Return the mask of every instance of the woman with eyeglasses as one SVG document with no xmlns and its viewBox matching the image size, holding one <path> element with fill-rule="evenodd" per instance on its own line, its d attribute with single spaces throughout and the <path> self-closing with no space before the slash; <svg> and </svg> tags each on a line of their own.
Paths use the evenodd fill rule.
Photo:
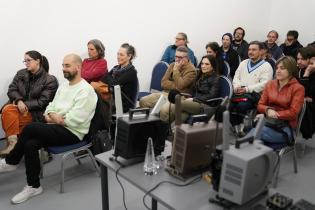
<svg viewBox="0 0 315 210">
<path fill-rule="evenodd" d="M 175 53 L 177 48 L 181 46 L 183 46 L 187 47 L 189 51 L 189 55 L 188 56 L 191 63 L 195 66 L 197 65 L 197 62 L 193 51 L 187 46 L 189 42 L 188 43 L 188 38 L 186 34 L 182 32 L 180 32 L 176 35 L 175 39 L 175 43 L 174 44 L 167 47 L 161 59 L 161 61 L 167 62 L 169 64 L 175 62 Z"/>
<path fill-rule="evenodd" d="M 1 108 L 1 114 L 2 126 L 6 136 L 7 143 L 5 148 L 0 151 L 0 155 L 3 156 L 7 155 L 14 147 L 17 142 L 18 137 L 25 125 L 29 124 L 31 122 L 45 122 L 43 113 L 48 104 L 53 98 L 58 87 L 58 82 L 56 78 L 48 73 L 49 67 L 48 60 L 37 51 L 29 51 L 25 53 L 23 63 L 25 64 L 26 68 L 19 70 L 16 74 L 8 89 L 9 102 Z"/>
<path fill-rule="evenodd" d="M 81 73 L 81 77 L 90 83 L 90 82 L 95 81 L 95 82 L 99 81 L 102 77 L 106 75 L 108 71 L 107 66 L 107 61 L 104 59 L 105 55 L 105 48 L 103 44 L 100 40 L 94 39 L 89 41 L 87 45 L 89 58 L 83 60 Z"/>
</svg>

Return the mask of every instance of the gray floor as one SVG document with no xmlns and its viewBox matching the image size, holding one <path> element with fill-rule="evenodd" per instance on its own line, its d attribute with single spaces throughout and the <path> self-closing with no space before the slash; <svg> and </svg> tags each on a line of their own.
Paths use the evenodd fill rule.
<svg viewBox="0 0 315 210">
<path fill-rule="evenodd" d="M 64 194 L 59 193 L 59 173 L 60 162 L 57 156 L 53 161 L 45 165 L 45 176 L 41 183 L 44 189 L 44 193 L 22 204 L 16 205 L 12 205 L 10 202 L 11 197 L 21 190 L 25 184 L 25 170 L 23 161 L 17 171 L 0 175 L 0 210 L 17 210 L 21 209 L 26 210 L 42 210 L 68 209 L 83 210 L 90 209 L 101 210 L 101 204 L 100 177 L 98 177 L 88 159 L 84 160 L 82 165 L 78 166 L 75 161 L 69 160 L 67 164 L 65 190 Z M 314 180 L 315 174 L 315 141 L 313 137 L 313 140 L 308 142 L 306 151 L 304 156 L 298 158 L 298 174 L 293 174 L 292 156 L 285 157 L 281 167 L 279 181 L 277 191 L 295 199 L 303 198 L 315 203 L 315 184 Z M 123 209 L 122 200 L 122 192 L 113 173 L 109 171 L 110 197 L 110 209 L 117 210 Z M 145 209 L 142 203 L 142 199 L 143 193 L 127 183 L 123 181 L 126 192 L 126 201 L 128 209 Z M 162 206 L 159 206 L 159 209 L 166 209 Z M 148 205 L 151 202 L 147 200 Z"/>
</svg>

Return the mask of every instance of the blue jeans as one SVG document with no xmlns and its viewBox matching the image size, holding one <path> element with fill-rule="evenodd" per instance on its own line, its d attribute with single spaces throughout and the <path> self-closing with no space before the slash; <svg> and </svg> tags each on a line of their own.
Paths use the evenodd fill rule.
<svg viewBox="0 0 315 210">
<path fill-rule="evenodd" d="M 260 140 L 262 140 L 266 146 L 268 146 L 274 149 L 274 150 L 278 150 L 288 145 L 288 141 L 285 136 L 285 135 L 269 127 L 265 126 L 262 129 L 261 133 Z M 289 140 L 290 141 L 294 140 L 293 139 L 291 129 L 290 127 L 285 127 L 281 129 L 288 134 Z"/>
</svg>

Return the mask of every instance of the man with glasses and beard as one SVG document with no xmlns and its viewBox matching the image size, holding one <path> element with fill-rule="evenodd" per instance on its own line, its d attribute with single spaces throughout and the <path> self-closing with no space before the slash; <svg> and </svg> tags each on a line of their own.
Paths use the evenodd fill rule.
<svg viewBox="0 0 315 210">
<path fill-rule="evenodd" d="M 41 186 L 39 177 L 40 173 L 40 163 L 38 150 L 43 147 L 58 146 L 69 145 L 79 143 L 88 132 L 91 120 L 93 118 L 97 101 L 97 96 L 92 87 L 85 80 L 81 78 L 81 70 L 82 60 L 78 55 L 72 54 L 65 56 L 62 64 L 64 76 L 69 82 L 60 86 L 57 91 L 53 101 L 49 103 L 45 111 L 44 116 L 47 123 L 37 122 L 31 123 L 24 128 L 14 149 L 7 155 L 5 159 L 0 159 L 0 173 L 12 171 L 16 169 L 23 156 L 25 160 L 26 175 L 27 179 L 27 184 L 20 193 L 16 194 L 10 201 L 14 204 L 18 204 L 23 202 L 34 196 L 41 194 L 44 190 Z"/>
</svg>

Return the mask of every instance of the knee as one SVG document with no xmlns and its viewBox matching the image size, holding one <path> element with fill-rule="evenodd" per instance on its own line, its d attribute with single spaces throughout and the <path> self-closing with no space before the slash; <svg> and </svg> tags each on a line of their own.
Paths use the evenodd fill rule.
<svg viewBox="0 0 315 210">
<path fill-rule="evenodd" d="M 139 102 L 140 107 L 146 107 L 147 106 L 146 101 L 146 96 L 145 96 L 141 98 Z"/>
<path fill-rule="evenodd" d="M 160 119 L 164 122 L 168 122 L 169 120 L 169 108 L 165 106 L 162 106 L 161 110 L 160 111 Z"/>
</svg>

